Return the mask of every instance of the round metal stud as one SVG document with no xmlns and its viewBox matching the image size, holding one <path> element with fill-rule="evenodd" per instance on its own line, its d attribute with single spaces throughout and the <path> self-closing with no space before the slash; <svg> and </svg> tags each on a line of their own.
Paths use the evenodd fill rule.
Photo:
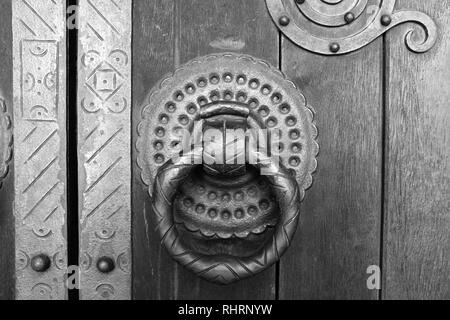
<svg viewBox="0 0 450 320">
<path fill-rule="evenodd" d="M 280 16 L 279 23 L 281 26 L 288 26 L 290 24 L 290 20 L 289 17 L 285 16 L 282 16 L 281 18 Z"/>
<path fill-rule="evenodd" d="M 115 268 L 115 264 L 114 260 L 108 257 L 101 257 L 97 262 L 97 269 L 102 273 L 106 274 L 112 272 Z"/>
<path fill-rule="evenodd" d="M 345 16 L 344 18 L 347 23 L 348 24 L 352 23 L 355 19 L 355 15 L 351 12 L 348 12 Z"/>
<path fill-rule="evenodd" d="M 388 26 L 392 23 L 392 19 L 390 15 L 383 15 L 381 18 L 381 24 L 384 26 Z"/>
<path fill-rule="evenodd" d="M 32 258 L 31 263 L 31 268 L 35 271 L 41 273 L 46 272 L 51 266 L 51 260 L 47 255 L 43 254 L 40 254 Z"/>
<path fill-rule="evenodd" d="M 330 51 L 334 53 L 335 53 L 339 52 L 340 48 L 340 45 L 337 43 L 333 43 L 331 44 L 330 45 Z"/>
</svg>

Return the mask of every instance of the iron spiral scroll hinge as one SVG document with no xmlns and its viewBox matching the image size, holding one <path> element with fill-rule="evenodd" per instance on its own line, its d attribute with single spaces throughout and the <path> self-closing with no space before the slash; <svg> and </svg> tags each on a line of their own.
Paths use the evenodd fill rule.
<svg viewBox="0 0 450 320">
<path fill-rule="evenodd" d="M 331 2 L 322 0 L 266 0 L 267 7 L 273 20 L 282 33 L 296 44 L 307 50 L 324 55 L 337 55 L 349 53 L 358 50 L 372 42 L 393 28 L 402 24 L 410 22 L 419 25 L 423 31 L 422 37 L 417 29 L 412 29 L 407 32 L 405 38 L 405 43 L 409 50 L 416 53 L 423 53 L 429 51 L 436 43 L 438 36 L 438 28 L 433 19 L 426 14 L 418 11 L 395 10 L 396 0 L 343 0 Z"/>
</svg>

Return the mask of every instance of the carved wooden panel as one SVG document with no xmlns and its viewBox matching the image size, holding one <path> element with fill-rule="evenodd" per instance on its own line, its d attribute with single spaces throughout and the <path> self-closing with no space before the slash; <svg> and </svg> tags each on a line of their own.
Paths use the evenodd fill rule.
<svg viewBox="0 0 450 320">
<path fill-rule="evenodd" d="M 65 0 L 42 1 L 36 0 L 13 1 L 14 100 L 15 168 L 15 208 L 16 230 L 16 298 L 21 299 L 63 299 L 67 296 L 64 281 L 67 261 L 66 232 L 66 213 L 65 100 L 66 85 L 65 14 L 66 4 Z"/>
<path fill-rule="evenodd" d="M 130 237 L 131 219 L 130 188 L 131 166 L 130 160 L 131 150 L 131 15 L 131 0 L 81 0 L 80 5 L 80 12 L 78 86 L 79 157 L 80 231 L 81 299 L 129 299 L 131 295 L 131 241 Z"/>
</svg>

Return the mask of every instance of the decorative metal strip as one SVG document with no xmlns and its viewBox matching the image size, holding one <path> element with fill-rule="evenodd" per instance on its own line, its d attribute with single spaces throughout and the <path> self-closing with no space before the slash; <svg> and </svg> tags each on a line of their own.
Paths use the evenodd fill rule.
<svg viewBox="0 0 450 320">
<path fill-rule="evenodd" d="M 284 35 L 300 46 L 310 51 L 326 55 L 334 55 L 343 54 L 355 51 L 367 45 L 391 29 L 398 25 L 409 22 L 417 23 L 423 30 L 423 35 L 413 29 L 406 34 L 405 43 L 410 50 L 417 53 L 422 53 L 431 49 L 437 41 L 438 32 L 435 22 L 427 15 L 421 12 L 400 10 L 394 11 L 396 0 L 266 0 L 268 9 L 274 21 Z"/>
<path fill-rule="evenodd" d="M 131 132 L 131 29 L 132 9 L 131 0 L 80 0 L 79 58 L 78 94 L 79 112 L 79 164 L 81 204 L 80 251 L 81 272 L 80 277 L 81 299 L 131 299 Z"/>
<path fill-rule="evenodd" d="M 64 280 L 67 269 L 66 215 L 66 138 L 65 134 L 66 66 L 66 35 L 65 20 L 66 4 L 65 0 L 42 1 L 38 0 L 17 0 L 13 2 L 14 98 L 15 171 L 16 267 L 16 299 L 67 299 L 67 293 Z"/>
</svg>

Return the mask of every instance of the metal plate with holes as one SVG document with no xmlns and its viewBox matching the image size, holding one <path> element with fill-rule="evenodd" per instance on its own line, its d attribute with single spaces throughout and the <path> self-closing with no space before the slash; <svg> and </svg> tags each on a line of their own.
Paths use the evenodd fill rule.
<svg viewBox="0 0 450 320">
<path fill-rule="evenodd" d="M 313 122 L 313 114 L 308 107 L 305 99 L 292 82 L 288 81 L 283 74 L 265 62 L 249 56 L 232 54 L 221 54 L 204 57 L 193 61 L 178 69 L 152 90 L 143 109 L 143 119 L 139 126 L 138 161 L 144 183 L 148 186 L 161 239 L 172 257 L 189 269 L 210 281 L 227 284 L 258 273 L 277 261 L 289 245 L 296 228 L 301 200 L 312 183 L 312 173 L 316 170 L 318 147 L 316 142 L 317 130 Z M 204 127 L 215 127 L 224 134 L 223 149 L 227 149 L 233 141 L 227 141 L 227 130 L 239 127 L 245 130 L 250 128 L 269 129 L 277 133 L 270 136 L 271 141 L 278 140 L 278 150 L 269 156 L 245 146 L 245 155 L 258 154 L 261 158 L 259 164 L 239 166 L 233 165 L 236 156 L 226 154 L 223 165 L 212 165 L 204 163 L 195 152 L 185 151 L 180 154 L 183 146 L 196 144 L 193 140 L 185 138 L 195 131 L 199 122 Z M 205 151 L 200 157 L 212 156 Z M 274 161 L 274 153 L 279 157 L 279 162 Z M 262 175 L 263 170 L 267 170 L 267 174 Z"/>
<path fill-rule="evenodd" d="M 16 287 L 16 299 L 66 299 L 67 293 L 64 281 L 67 269 L 66 212 L 66 76 L 66 2 L 62 0 L 46 1 L 29 0 L 25 1 L 13 1 L 13 49 L 14 59 L 13 66 L 15 158 L 15 201 Z"/>
<path fill-rule="evenodd" d="M 8 173 L 9 169 L 8 165 L 11 160 L 12 156 L 12 146 L 13 142 L 12 135 L 12 125 L 10 116 L 7 113 L 7 108 L 4 99 L 0 97 L 0 189 L 2 186 L 2 180 L 5 179 Z"/>
<path fill-rule="evenodd" d="M 415 11 L 394 10 L 396 0 L 266 0 L 267 6 L 274 21 L 283 34 L 301 47 L 314 52 L 327 55 L 345 54 L 360 49 L 373 41 L 384 33 L 398 25 L 408 22 L 416 23 L 423 29 L 424 33 L 419 33 L 414 29 L 409 31 L 406 36 L 406 44 L 411 51 L 419 53 L 425 52 L 433 47 L 437 39 L 437 27 L 435 23 L 430 17 L 423 13 Z M 423 39 L 418 42 L 418 38 Z"/>
<path fill-rule="evenodd" d="M 80 280 L 80 295 L 82 300 L 99 299 L 131 299 L 131 189 L 130 185 L 131 167 L 131 32 L 131 0 L 110 1 L 106 0 L 81 0 L 80 5 L 78 100 L 79 149 L 80 197 L 80 263 L 81 267 Z"/>
</svg>

